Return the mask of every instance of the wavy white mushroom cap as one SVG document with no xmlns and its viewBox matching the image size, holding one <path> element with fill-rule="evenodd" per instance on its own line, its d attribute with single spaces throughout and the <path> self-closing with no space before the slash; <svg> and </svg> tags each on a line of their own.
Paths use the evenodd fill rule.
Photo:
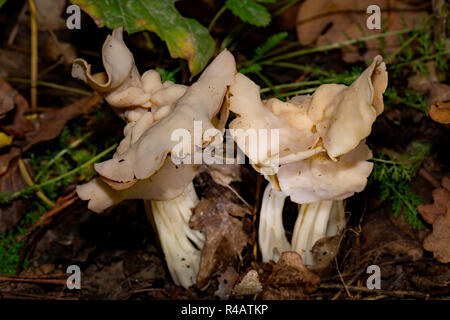
<svg viewBox="0 0 450 320">
<path fill-rule="evenodd" d="M 254 165 L 255 169 L 266 174 L 271 174 L 267 171 L 273 170 L 272 174 L 276 172 L 279 164 L 305 159 L 323 150 L 318 144 L 319 136 L 313 129 L 314 123 L 307 117 L 307 110 L 304 105 L 283 102 L 277 99 L 271 99 L 263 102 L 260 97 L 260 87 L 244 75 L 239 73 L 230 89 L 230 110 L 237 114 L 237 118 L 230 123 L 230 132 L 240 149 L 247 155 Z M 271 132 L 274 128 L 279 130 L 279 140 L 271 139 Z"/>
<path fill-rule="evenodd" d="M 236 70 L 234 56 L 224 49 L 205 70 L 196 83 L 189 87 L 181 98 L 177 100 L 172 112 L 158 122 L 150 126 L 135 143 L 130 145 L 128 149 L 119 156 L 95 165 L 96 171 L 103 177 L 116 182 L 129 182 L 135 179 L 146 179 L 156 172 L 163 164 L 168 154 L 179 142 L 172 139 L 172 133 L 178 129 L 186 129 L 193 137 L 194 127 L 194 121 L 200 121 L 204 131 L 214 127 L 210 121 L 220 110 L 228 86 L 232 84 Z"/>
<path fill-rule="evenodd" d="M 372 153 L 363 140 L 357 147 L 348 153 L 342 156 L 336 161 L 331 160 L 325 153 L 318 154 L 309 159 L 291 163 L 280 167 L 277 174 L 279 185 L 282 191 L 290 196 L 291 200 L 297 203 L 307 203 L 325 200 L 340 200 L 352 196 L 355 192 L 359 192 L 363 190 L 367 183 L 367 179 L 371 172 L 373 167 L 373 163 L 366 161 L 372 157 Z"/>
<path fill-rule="evenodd" d="M 364 139 L 370 134 L 372 125 L 378 115 L 382 112 L 384 108 L 382 95 L 387 87 L 387 76 L 386 67 L 381 56 L 377 56 L 369 67 L 348 87 L 343 85 L 331 84 L 321 85 L 314 93 L 308 111 L 308 115 L 315 125 L 329 156 L 333 159 L 349 152 L 353 149 Z"/>
<path fill-rule="evenodd" d="M 113 30 L 112 35 L 108 36 L 102 48 L 102 55 L 105 72 L 92 74 L 90 65 L 84 59 L 76 59 L 73 64 L 72 69 L 72 76 L 85 82 L 96 91 L 105 95 L 106 100 L 114 107 L 124 107 L 142 104 L 143 99 L 149 100 L 149 94 L 144 92 L 141 78 L 135 64 L 133 56 L 123 41 L 123 27 Z"/>
<path fill-rule="evenodd" d="M 96 74 L 91 74 L 91 66 L 84 59 L 76 59 L 73 64 L 72 71 L 72 76 L 85 82 L 89 85 L 96 91 L 103 94 L 106 100 L 112 107 L 120 109 L 134 107 L 146 108 L 147 109 L 155 105 L 160 107 L 172 103 L 181 97 L 186 91 L 186 86 L 173 84 L 164 86 L 161 81 L 161 77 L 158 72 L 154 70 L 150 70 L 144 73 L 141 77 L 138 71 L 132 54 L 123 41 L 123 27 L 113 30 L 112 35 L 107 37 L 102 49 L 102 55 L 105 72 L 101 72 Z"/>
<path fill-rule="evenodd" d="M 229 124 L 231 129 L 242 129 L 244 133 L 232 135 L 238 145 L 254 164 L 255 169 L 265 174 L 275 174 L 277 170 L 274 159 L 278 158 L 280 165 L 308 158 L 319 152 L 326 151 L 333 160 L 340 156 L 349 152 L 370 134 L 372 124 L 384 108 L 382 95 L 387 86 L 387 74 L 385 64 L 381 56 L 377 56 L 372 63 L 358 78 L 350 87 L 344 85 L 332 84 L 321 85 L 312 96 L 308 95 L 298 96 L 287 102 L 283 102 L 277 99 L 271 99 L 265 102 L 261 100 L 259 93 L 259 86 L 242 74 L 237 74 L 235 83 L 231 87 L 230 110 L 239 116 Z M 269 139 L 268 150 L 262 150 L 258 144 L 251 145 L 245 144 L 250 135 L 244 132 L 250 129 L 279 129 L 279 140 L 278 153 L 274 143 Z M 266 167 L 271 167 L 272 173 Z"/>
<path fill-rule="evenodd" d="M 95 212 L 101 212 L 108 208 L 125 200 L 130 199 L 161 200 L 169 200 L 175 198 L 181 194 L 189 183 L 191 183 L 198 171 L 198 166 L 192 165 L 182 165 L 177 166 L 168 158 L 160 169 L 153 175 L 147 179 L 137 181 L 130 186 L 121 190 L 113 188 L 101 178 L 96 178 L 85 184 L 77 186 L 77 193 L 82 200 L 88 200 L 88 208 Z"/>
</svg>

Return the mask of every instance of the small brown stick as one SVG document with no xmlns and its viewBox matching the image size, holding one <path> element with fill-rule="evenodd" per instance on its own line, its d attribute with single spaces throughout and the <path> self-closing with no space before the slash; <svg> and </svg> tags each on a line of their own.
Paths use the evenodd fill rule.
<svg viewBox="0 0 450 320">
<path fill-rule="evenodd" d="M 51 295 L 38 295 L 22 293 L 17 292 L 5 291 L 0 291 L 0 298 L 3 299 L 15 299 L 36 300 L 79 300 L 78 298 L 72 297 L 62 297 Z"/>
<path fill-rule="evenodd" d="M 64 203 L 70 199 L 76 196 L 77 196 L 77 192 L 75 188 L 74 190 L 67 195 L 62 197 L 59 197 L 56 202 L 57 204 L 61 204 Z"/>
<path fill-rule="evenodd" d="M 374 297 L 369 297 L 362 299 L 365 300 L 380 300 L 385 298 L 389 296 L 385 295 L 379 295 Z"/>
<path fill-rule="evenodd" d="M 354 275 L 346 284 L 348 286 L 352 285 L 357 279 L 359 280 L 360 275 L 363 273 L 364 269 L 362 269 Z M 333 296 L 331 300 L 335 300 L 339 298 L 343 291 L 341 289 Z"/>
<path fill-rule="evenodd" d="M 255 227 L 256 223 L 257 215 L 259 207 L 260 197 L 262 183 L 262 179 L 261 175 L 258 174 L 257 177 L 256 187 L 255 198 L 255 203 L 253 209 L 253 224 Z M 256 240 L 253 249 L 253 255 L 256 260 L 258 256 L 258 247 L 257 242 Z"/>
<path fill-rule="evenodd" d="M 30 66 L 31 74 L 30 72 L 31 88 L 31 106 L 34 110 L 37 106 L 37 88 L 38 66 L 38 28 L 36 14 L 36 6 L 33 0 L 29 0 L 30 16 L 31 45 L 31 61 Z"/>
<path fill-rule="evenodd" d="M 25 2 L 19 14 L 16 22 L 8 38 L 7 45 L 8 43 L 8 46 L 14 45 L 13 44 L 16 37 L 21 23 L 25 16 L 25 14 L 27 10 L 28 5 L 27 2 Z"/>
<path fill-rule="evenodd" d="M 377 289 L 370 289 L 365 287 L 351 286 L 346 286 L 346 290 L 358 292 L 370 293 L 374 293 L 391 296 L 411 296 L 421 298 L 428 298 L 429 296 L 428 294 L 424 294 L 420 292 L 412 291 L 405 291 L 395 290 L 393 291 Z M 343 285 L 341 284 L 320 284 L 319 288 L 324 289 L 342 289 Z"/>
<path fill-rule="evenodd" d="M 18 279 L 50 279 L 67 278 L 67 274 L 61 273 L 57 273 L 59 274 L 50 274 L 30 275 L 26 274 L 22 275 L 3 275 L 1 276 L 5 278 Z"/>
<path fill-rule="evenodd" d="M 74 197 L 62 203 L 43 214 L 27 231 L 26 233 L 18 237 L 17 236 L 17 241 L 21 242 L 22 241 L 28 237 L 31 233 L 43 224 L 48 224 L 51 219 L 56 215 L 61 212 L 66 208 L 69 206 L 78 199 L 78 196 L 74 196 Z"/>
<path fill-rule="evenodd" d="M 19 278 L 13 278 L 6 276 L 0 276 L 0 282 L 10 282 L 27 283 L 46 284 L 66 285 L 67 284 L 67 280 L 47 279 L 39 279 Z"/>
<path fill-rule="evenodd" d="M 439 182 L 428 172 L 425 170 L 426 169 L 420 168 L 418 172 L 418 174 L 428 182 L 435 188 L 440 188 L 441 186 Z"/>
<path fill-rule="evenodd" d="M 349 290 L 348 291 L 348 287 L 345 282 L 340 271 L 337 259 L 336 260 L 336 256 L 335 258 L 336 268 L 340 279 L 342 284 L 342 285 L 346 292 L 349 297 L 353 297 L 352 296 Z"/>
</svg>

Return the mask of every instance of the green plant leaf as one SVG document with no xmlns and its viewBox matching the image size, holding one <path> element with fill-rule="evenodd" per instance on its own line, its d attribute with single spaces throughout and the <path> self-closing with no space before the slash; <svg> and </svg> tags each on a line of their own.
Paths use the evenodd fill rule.
<svg viewBox="0 0 450 320">
<path fill-rule="evenodd" d="M 99 26 L 106 26 L 109 28 L 115 28 L 123 25 L 130 34 L 144 30 L 155 32 L 161 39 L 165 41 L 170 53 L 173 58 L 182 58 L 188 60 L 189 68 L 193 76 L 199 73 L 206 65 L 214 52 L 215 44 L 207 29 L 195 20 L 183 17 L 176 9 L 174 5 L 176 0 L 71 0 L 72 3 L 78 5 L 92 17 Z"/>
<path fill-rule="evenodd" d="M 5 4 L 6 0 L 0 0 L 0 8 Z"/>
<path fill-rule="evenodd" d="M 267 26 L 271 20 L 271 16 L 268 10 L 262 5 L 250 0 L 227 0 L 225 6 L 230 10 L 243 21 L 259 27 Z"/>
</svg>

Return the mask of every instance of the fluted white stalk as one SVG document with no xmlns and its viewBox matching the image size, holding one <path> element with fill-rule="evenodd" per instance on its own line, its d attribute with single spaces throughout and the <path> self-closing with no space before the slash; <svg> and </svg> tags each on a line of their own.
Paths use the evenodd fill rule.
<svg viewBox="0 0 450 320">
<path fill-rule="evenodd" d="M 292 242 L 292 250 L 298 252 L 302 257 L 305 265 L 314 265 L 315 262 L 311 251 L 314 245 L 319 239 L 335 235 L 342 231 L 345 225 L 345 216 L 343 204 L 343 200 L 334 200 L 330 201 L 321 201 L 299 205 L 299 214 L 296 221 L 293 233 Z"/>
<path fill-rule="evenodd" d="M 161 246 L 164 253 L 169 271 L 175 283 L 187 288 L 195 284 L 200 265 L 201 251 L 204 245 L 205 237 L 202 233 L 189 227 L 189 221 L 192 215 L 192 211 L 199 202 L 196 192 L 192 183 L 190 183 L 181 195 L 171 200 L 164 201 L 148 200 L 144 201 L 148 217 L 152 219 L 160 240 Z"/>
<path fill-rule="evenodd" d="M 286 237 L 282 219 L 282 214 L 285 201 L 287 194 L 273 189 L 270 183 L 266 187 L 263 197 L 260 213 L 260 220 L 258 233 L 260 250 L 263 262 L 267 262 L 271 260 L 277 261 L 283 252 L 292 250 L 298 252 L 302 257 L 305 265 L 314 265 L 315 262 L 311 251 L 314 245 L 319 239 L 336 235 L 340 233 L 344 228 L 346 224 L 343 200 L 333 200 L 308 203 L 299 205 L 299 213 L 294 227 L 292 240 L 290 244 Z"/>
<path fill-rule="evenodd" d="M 271 260 L 277 261 L 282 252 L 289 251 L 290 249 L 290 245 L 286 237 L 282 219 L 282 214 L 285 201 L 287 196 L 285 193 L 272 189 L 270 182 L 265 189 L 260 212 L 259 235 L 259 244 L 263 262 L 267 262 Z"/>
</svg>

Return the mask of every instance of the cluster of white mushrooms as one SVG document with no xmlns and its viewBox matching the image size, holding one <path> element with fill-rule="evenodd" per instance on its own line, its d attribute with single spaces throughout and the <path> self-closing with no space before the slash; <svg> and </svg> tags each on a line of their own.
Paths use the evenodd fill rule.
<svg viewBox="0 0 450 320">
<path fill-rule="evenodd" d="M 379 55 L 351 86 L 329 84 L 320 86 L 313 95 L 298 96 L 287 102 L 276 99 L 261 100 L 259 87 L 245 76 L 237 72 L 233 55 L 226 50 L 219 54 L 204 71 L 197 81 L 189 87 L 175 84 L 169 81 L 162 83 L 160 75 L 154 70 L 149 70 L 141 76 L 136 68 L 133 57 L 123 41 L 123 30 L 119 27 L 105 41 L 102 52 L 105 72 L 91 74 L 90 65 L 78 58 L 73 65 L 73 76 L 82 80 L 104 96 L 106 100 L 127 123 L 124 130 L 124 138 L 111 159 L 94 165 L 100 177 L 78 187 L 77 191 L 81 199 L 89 201 L 88 208 L 96 212 L 100 212 L 126 199 L 144 199 L 149 219 L 157 231 L 170 273 L 175 283 L 187 288 L 195 284 L 205 238 L 202 233 L 188 228 L 193 209 L 199 201 L 192 182 L 200 167 L 194 164 L 174 164 L 170 154 L 177 142 L 171 140 L 171 132 L 182 128 L 193 134 L 195 121 L 201 121 L 203 132 L 213 127 L 223 134 L 225 120 L 218 115 L 229 114 L 223 97 L 229 92 L 229 107 L 237 116 L 230 124 L 235 142 L 249 158 L 254 168 L 270 182 L 265 190 L 260 213 L 259 242 L 263 261 L 277 260 L 282 252 L 292 250 L 301 254 L 306 265 L 314 265 L 311 250 L 315 242 L 324 237 L 338 234 L 346 225 L 343 199 L 363 190 L 373 165 L 367 161 L 372 155 L 364 140 L 370 133 L 372 124 L 383 109 L 383 94 L 387 85 L 387 74 L 382 59 Z M 279 141 L 269 141 L 265 151 L 255 156 L 247 146 L 246 129 L 279 130 Z M 287 240 L 282 220 L 283 205 L 287 196 L 300 205 L 291 243 Z M 202 134 L 202 139 L 191 147 L 191 151 L 204 148 L 213 142 L 217 138 Z"/>
</svg>

